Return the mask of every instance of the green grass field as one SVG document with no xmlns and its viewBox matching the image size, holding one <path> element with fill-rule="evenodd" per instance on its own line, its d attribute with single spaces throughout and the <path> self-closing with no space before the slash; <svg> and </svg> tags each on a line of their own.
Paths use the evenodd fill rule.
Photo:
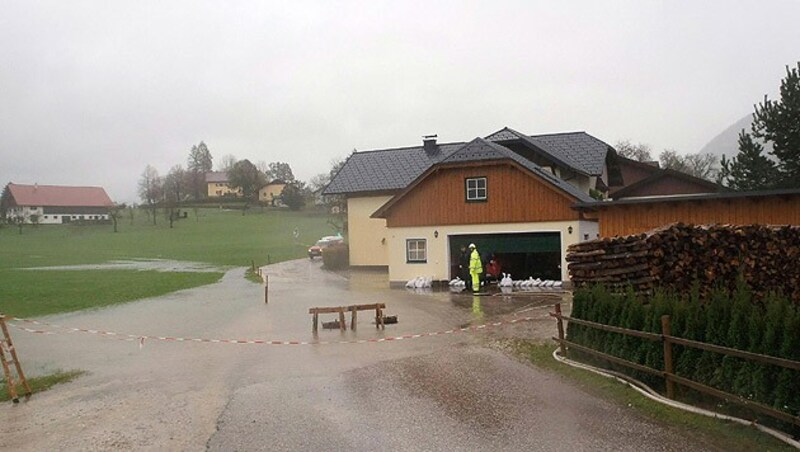
<svg viewBox="0 0 800 452">
<path fill-rule="evenodd" d="M 115 234 L 111 225 L 45 225 L 24 227 L 21 235 L 16 227 L 0 228 L 0 312 L 21 317 L 77 310 L 134 300 L 215 282 L 223 273 L 160 272 L 127 270 L 44 270 L 38 271 L 18 270 L 22 268 L 63 265 L 94 264 L 123 259 L 168 259 L 203 262 L 220 266 L 246 266 L 273 263 L 305 256 L 307 245 L 324 235 L 330 235 L 334 232 L 326 223 L 327 217 L 318 213 L 252 209 L 244 217 L 241 212 L 208 208 L 188 211 L 189 218 L 177 221 L 172 230 L 160 212 L 155 227 L 143 211 L 137 211 L 132 224 L 127 216 L 121 219 Z M 301 236 L 296 241 L 292 233 L 296 227 Z"/>
</svg>

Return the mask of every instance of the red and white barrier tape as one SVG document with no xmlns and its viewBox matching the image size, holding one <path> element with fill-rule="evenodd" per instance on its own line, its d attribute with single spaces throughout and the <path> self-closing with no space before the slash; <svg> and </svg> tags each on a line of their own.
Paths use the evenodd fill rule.
<svg viewBox="0 0 800 452">
<path fill-rule="evenodd" d="M 390 337 L 333 341 L 316 341 L 241 339 L 214 339 L 173 337 L 142 335 L 136 335 L 91 329 L 67 327 L 36 320 L 11 317 L 7 316 L 6 320 L 14 327 L 30 333 L 49 335 L 59 334 L 53 331 L 32 329 L 20 325 L 14 322 L 22 322 L 64 330 L 68 333 L 83 333 L 97 335 L 125 341 L 138 341 L 141 348 L 146 340 L 151 340 L 171 342 L 184 342 L 242 344 L 277 345 L 319 345 L 379 343 L 463 333 L 469 333 L 496 327 L 534 320 L 534 317 L 523 317 L 507 321 L 503 321 L 442 331 L 402 335 Z"/>
</svg>

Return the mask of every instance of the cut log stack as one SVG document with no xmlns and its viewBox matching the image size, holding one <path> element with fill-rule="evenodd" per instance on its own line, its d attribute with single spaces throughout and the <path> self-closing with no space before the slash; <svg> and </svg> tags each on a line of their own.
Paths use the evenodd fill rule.
<svg viewBox="0 0 800 452">
<path fill-rule="evenodd" d="M 773 291 L 780 291 L 800 305 L 800 227 L 751 225 L 743 226 L 719 225 L 695 226 L 678 223 L 643 234 L 594 240 L 573 245 L 568 248 L 567 262 L 571 278 L 576 287 L 600 283 L 613 290 L 623 291 L 630 287 L 637 293 L 651 293 L 657 288 L 675 291 L 686 292 L 697 282 L 701 291 L 705 293 L 717 286 L 734 289 L 740 276 L 759 298 Z"/>
</svg>

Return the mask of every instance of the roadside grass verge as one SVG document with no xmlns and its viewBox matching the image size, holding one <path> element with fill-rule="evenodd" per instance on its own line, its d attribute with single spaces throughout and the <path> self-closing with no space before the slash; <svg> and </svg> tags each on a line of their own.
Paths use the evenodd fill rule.
<svg viewBox="0 0 800 452">
<path fill-rule="evenodd" d="M 245 273 L 245 279 L 254 283 L 262 284 L 263 280 L 261 276 L 257 274 L 255 270 L 251 267 L 248 267 Z"/>
<path fill-rule="evenodd" d="M 796 451 L 795 448 L 753 428 L 680 410 L 651 400 L 618 381 L 560 363 L 551 356 L 556 348 L 555 344 L 515 340 L 509 340 L 500 342 L 519 357 L 527 360 L 539 367 L 554 372 L 571 380 L 584 391 L 629 407 L 644 416 L 660 423 L 665 423 L 677 426 L 682 430 L 710 441 L 720 450 Z"/>
<path fill-rule="evenodd" d="M 217 272 L 171 272 L 120 270 L 67 270 L 63 271 L 7 270 L 0 270 L 0 312 L 17 317 L 29 317 L 101 307 L 164 294 L 180 290 L 213 283 L 219 280 L 224 274 Z"/>
<path fill-rule="evenodd" d="M 73 370 L 69 371 L 58 371 L 52 374 L 28 379 L 28 383 L 31 388 L 33 394 L 45 391 L 58 384 L 69 382 L 85 374 L 85 371 Z M 5 379 L 0 379 L 0 401 L 8 401 L 12 399 L 8 391 L 8 387 Z M 17 385 L 16 389 L 20 398 L 24 393 L 24 389 L 21 385 Z"/>
</svg>

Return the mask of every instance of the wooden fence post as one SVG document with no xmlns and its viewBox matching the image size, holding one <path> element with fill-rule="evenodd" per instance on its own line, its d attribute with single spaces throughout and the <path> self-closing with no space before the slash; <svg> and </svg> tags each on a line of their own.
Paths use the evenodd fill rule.
<svg viewBox="0 0 800 452">
<path fill-rule="evenodd" d="M 346 331 L 346 323 L 344 311 L 344 307 L 339 308 L 339 316 L 340 330 L 342 331 Z"/>
<path fill-rule="evenodd" d="M 264 272 L 263 278 L 264 276 L 264 304 L 270 303 L 269 302 L 269 275 L 265 273 Z"/>
<path fill-rule="evenodd" d="M 671 336 L 671 332 L 670 315 L 663 315 L 661 318 L 662 334 L 662 338 L 664 350 L 664 366 L 667 398 L 675 399 L 674 388 L 674 383 L 671 377 L 674 373 L 672 351 L 672 345 L 669 336 Z"/>
<path fill-rule="evenodd" d="M 567 351 L 565 343 L 565 338 L 563 322 L 562 317 L 561 304 L 557 303 L 555 306 L 555 310 L 557 321 L 558 335 L 559 339 L 560 353 L 562 357 L 567 358 Z"/>
</svg>

